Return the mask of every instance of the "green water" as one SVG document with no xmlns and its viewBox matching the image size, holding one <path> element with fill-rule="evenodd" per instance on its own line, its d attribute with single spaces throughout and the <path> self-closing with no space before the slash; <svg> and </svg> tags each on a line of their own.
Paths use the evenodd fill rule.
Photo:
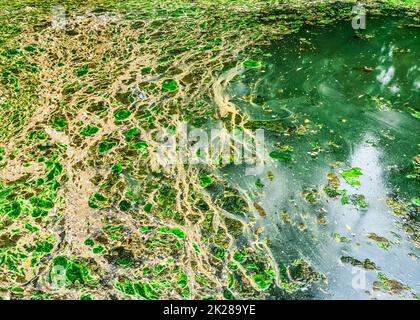
<svg viewBox="0 0 420 320">
<path fill-rule="evenodd" d="M 419 179 L 415 177 L 412 161 L 419 151 L 420 109 L 419 37 L 420 30 L 408 21 L 396 18 L 368 19 L 366 30 L 354 31 L 348 21 L 325 27 L 305 29 L 294 36 L 274 42 L 263 51 L 267 53 L 265 68 L 247 72 L 229 86 L 228 91 L 233 102 L 252 120 L 275 123 L 283 129 L 265 131 L 267 163 L 262 174 L 257 177 L 244 175 L 244 166 L 231 166 L 226 169 L 230 181 L 245 191 L 253 202 L 258 202 L 267 213 L 267 217 L 257 217 L 255 227 L 264 226 L 264 234 L 271 242 L 271 247 L 279 265 L 289 263 L 298 258 L 303 258 L 328 279 L 327 283 L 310 287 L 291 297 L 298 297 L 329 299 L 334 298 L 379 298 L 411 297 L 420 292 L 420 250 L 402 227 L 403 219 L 395 216 L 387 203 L 387 197 L 392 197 L 409 202 L 419 197 Z M 368 206 L 364 209 L 352 204 L 342 204 L 343 197 L 329 198 L 322 189 L 328 184 L 327 173 L 334 173 L 340 180 L 339 190 L 345 189 L 347 197 L 362 195 Z M 369 258 L 381 270 L 365 270 L 366 285 L 362 289 L 351 284 L 358 269 L 339 260 L 343 256 L 350 256 L 361 261 Z M 412 288 L 392 295 L 372 289 L 379 272 Z M 358 178 L 360 186 L 348 184 L 339 172 L 359 167 L 363 175 Z M 390 244 L 386 250 L 368 237 L 371 232 L 387 239 Z M 275 149 L 287 157 L 282 160 L 272 159 L 267 155 Z M 413 220 L 419 219 L 419 207 L 414 206 Z M 273 292 L 273 298 L 283 298 L 283 293 Z M 315 200 L 310 203 L 311 197 L 306 191 L 313 190 Z M 345 242 L 336 241 L 338 236 L 347 237 Z M 258 177 L 264 186 L 257 187 L 255 183 Z M 288 213 L 290 223 L 285 222 L 284 212 Z M 318 222 L 322 216 L 326 224 Z"/>
</svg>

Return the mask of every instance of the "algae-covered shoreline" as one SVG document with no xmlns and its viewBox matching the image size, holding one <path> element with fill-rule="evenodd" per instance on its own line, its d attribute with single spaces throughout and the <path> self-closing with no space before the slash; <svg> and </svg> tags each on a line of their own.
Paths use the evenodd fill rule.
<svg viewBox="0 0 420 320">
<path fill-rule="evenodd" d="M 159 148 L 159 131 L 177 132 L 179 123 L 186 122 L 192 127 L 208 129 L 209 122 L 218 123 L 228 130 L 247 130 L 261 128 L 279 133 L 286 126 L 283 121 L 258 122 L 245 115 L 230 95 L 228 88 L 241 74 L 259 72 L 269 59 L 269 45 L 298 33 L 304 27 L 333 25 L 337 21 L 351 21 L 354 2 L 300 1 L 273 2 L 257 1 L 136 1 L 108 1 L 7 1 L 1 3 L 0 63 L 1 75 L 0 100 L 0 299 L 239 299 L 314 298 L 310 289 L 328 291 L 329 276 L 301 257 L 280 265 L 272 251 L 284 249 L 273 244 L 258 226 L 260 220 L 268 218 L 264 208 L 226 176 L 225 168 L 219 161 L 198 165 L 181 162 L 171 166 L 161 166 L 153 155 Z M 413 199 L 398 195 L 384 197 L 392 217 L 399 219 L 404 230 L 419 247 L 418 196 Z M 419 12 L 414 1 L 369 1 L 364 3 L 369 17 L 404 16 L 411 21 L 411 28 L 419 28 Z M 369 290 L 389 293 L 406 298 L 415 298 L 418 292 L 379 270 L 377 280 Z M 418 182 L 420 161 L 417 156 L 406 161 L 407 169 L 400 174 Z M 368 256 L 359 259 L 342 254 L 341 262 L 376 271 Z M 360 175 L 357 169 L 347 168 L 342 179 L 356 185 Z M 326 192 L 333 195 L 339 192 L 336 175 L 329 175 Z M 376 234 L 369 234 L 370 240 L 386 249 L 390 246 L 389 240 Z M 288 148 L 281 144 L 272 158 L 288 160 Z M 311 189 L 302 191 L 305 201 L 314 202 L 319 195 Z M 310 124 L 304 122 L 295 133 L 310 131 Z M 363 197 L 354 197 L 347 201 L 363 206 Z M 333 241 L 346 242 L 341 234 L 333 234 Z M 418 106 L 410 105 L 409 112 L 418 116 Z M 256 180 L 255 187 L 263 189 L 263 182 Z M 282 211 L 282 221 L 291 218 Z M 304 226 L 296 224 L 296 228 L 304 232 Z"/>
</svg>

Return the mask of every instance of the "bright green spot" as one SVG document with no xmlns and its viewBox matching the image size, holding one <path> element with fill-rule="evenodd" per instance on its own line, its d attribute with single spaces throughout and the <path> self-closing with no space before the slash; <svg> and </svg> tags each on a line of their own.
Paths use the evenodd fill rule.
<svg viewBox="0 0 420 320">
<path fill-rule="evenodd" d="M 102 245 L 98 245 L 98 246 L 93 247 L 92 251 L 94 254 L 98 254 L 104 251 L 105 249 Z"/>
<path fill-rule="evenodd" d="M 122 165 L 120 164 L 115 164 L 111 169 L 113 172 L 120 173 L 123 171 Z"/>
<path fill-rule="evenodd" d="M 257 61 L 250 59 L 249 59 L 243 62 L 243 64 L 244 68 L 248 69 L 252 69 L 261 68 L 262 66 L 262 62 Z"/>
<path fill-rule="evenodd" d="M 12 287 L 10 290 L 10 292 L 15 294 L 19 294 L 19 295 L 24 293 L 24 289 L 17 287 Z"/>
<path fill-rule="evenodd" d="M 150 230 L 151 229 L 147 226 L 143 226 L 139 228 L 139 232 L 144 233 L 148 233 Z"/>
<path fill-rule="evenodd" d="M 67 286 L 79 284 L 88 284 L 93 282 L 93 280 L 89 273 L 89 271 L 86 266 L 76 263 L 62 256 L 57 256 L 53 261 L 52 265 L 53 267 L 50 273 L 50 277 L 53 282 L 59 284 L 61 279 L 64 274 L 65 278 L 65 285 Z"/>
<path fill-rule="evenodd" d="M 263 290 L 264 290 L 268 289 L 271 285 L 272 281 L 272 279 L 268 278 L 267 280 L 267 276 L 263 274 L 257 274 L 253 276 L 253 280 L 258 286 L 259 287 Z"/>
<path fill-rule="evenodd" d="M 99 128 L 95 126 L 88 125 L 80 131 L 80 135 L 85 136 L 90 136 L 96 134 L 99 130 Z"/>
<path fill-rule="evenodd" d="M 114 118 L 117 120 L 124 120 L 131 116 L 131 112 L 129 110 L 125 109 L 119 109 L 114 112 Z"/>
<path fill-rule="evenodd" d="M 157 228 L 158 233 L 159 232 L 166 233 L 171 233 L 178 237 L 182 239 L 185 238 L 185 234 L 181 229 L 177 228 L 173 228 L 173 229 L 165 227 L 159 227 L 161 228 Z"/>
<path fill-rule="evenodd" d="M 200 186 L 204 188 L 206 188 L 213 184 L 213 180 L 211 176 L 207 175 L 201 175 L 199 178 Z"/>
<path fill-rule="evenodd" d="M 132 144 L 132 146 L 136 149 L 140 149 L 138 150 L 145 149 L 149 146 L 148 145 L 145 141 L 138 141 Z"/>
<path fill-rule="evenodd" d="M 229 290 L 225 290 L 223 294 L 224 298 L 227 300 L 235 300 L 234 296 L 233 295 Z"/>
<path fill-rule="evenodd" d="M 86 239 L 84 242 L 85 245 L 89 246 L 93 246 L 94 245 L 94 241 L 91 239 Z"/>
<path fill-rule="evenodd" d="M 174 92 L 178 89 L 178 85 L 176 81 L 174 80 L 165 80 L 162 85 L 162 90 L 168 92 Z"/>
<path fill-rule="evenodd" d="M 342 176 L 347 183 L 352 186 L 360 186 L 360 183 L 357 179 L 361 176 L 363 175 L 361 171 L 361 168 L 356 167 L 349 170 L 346 170 L 341 173 Z"/>
<path fill-rule="evenodd" d="M 349 199 L 347 195 L 347 190 L 343 189 L 345 190 L 341 190 L 341 204 L 344 205 L 348 204 L 350 203 Z"/>
<path fill-rule="evenodd" d="M 51 252 L 53 248 L 53 244 L 47 241 L 43 241 L 38 243 L 35 249 L 36 252 L 43 253 L 47 253 Z"/>
<path fill-rule="evenodd" d="M 241 251 L 238 251 L 234 253 L 233 258 L 236 261 L 240 263 L 243 263 L 245 261 L 246 255 L 245 253 Z"/>
<path fill-rule="evenodd" d="M 128 130 L 124 133 L 124 137 L 128 140 L 130 140 L 137 136 L 140 132 L 137 128 L 132 128 Z"/>
<path fill-rule="evenodd" d="M 35 232 L 39 231 L 39 228 L 35 227 L 28 223 L 26 223 L 25 226 L 25 228 L 31 232 Z"/>
</svg>

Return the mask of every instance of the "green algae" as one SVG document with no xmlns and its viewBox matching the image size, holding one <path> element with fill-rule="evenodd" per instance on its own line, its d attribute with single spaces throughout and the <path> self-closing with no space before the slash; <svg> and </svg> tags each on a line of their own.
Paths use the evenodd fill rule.
<svg viewBox="0 0 420 320">
<path fill-rule="evenodd" d="M 348 263 L 354 266 L 359 266 L 365 269 L 370 270 L 377 270 L 378 268 L 374 262 L 368 259 L 363 260 L 363 261 L 358 260 L 355 258 L 348 256 L 343 256 L 339 259 L 344 263 Z"/>
<path fill-rule="evenodd" d="M 178 83 L 174 80 L 165 80 L 162 84 L 162 90 L 165 91 L 170 92 L 174 92 L 178 90 Z"/>
<path fill-rule="evenodd" d="M 251 60 L 253 59 L 249 59 L 243 62 L 243 64 L 244 68 L 248 69 L 252 69 L 261 68 L 263 64 L 259 61 Z"/>
<path fill-rule="evenodd" d="M 129 110 L 125 109 L 119 109 L 114 112 L 114 118 L 117 120 L 124 120 L 131 116 L 131 112 Z"/>
<path fill-rule="evenodd" d="M 354 186 L 360 186 L 360 182 L 357 179 L 364 174 L 361 172 L 361 168 L 356 168 L 358 167 L 348 170 L 344 170 L 341 174 L 344 179 L 349 185 Z"/>
<path fill-rule="evenodd" d="M 124 133 L 124 137 L 128 140 L 130 140 L 134 138 L 140 134 L 140 131 L 136 128 L 132 128 L 130 129 L 125 132 Z"/>
<path fill-rule="evenodd" d="M 89 73 L 89 68 L 86 66 L 84 66 L 80 68 L 75 71 L 75 72 L 77 76 L 77 77 L 81 77 Z"/>
<path fill-rule="evenodd" d="M 375 233 L 369 233 L 367 237 L 372 240 L 375 241 L 379 248 L 386 250 L 388 250 L 391 245 L 391 243 L 387 238 L 383 237 L 380 236 Z"/>
<path fill-rule="evenodd" d="M 94 245 L 94 241 L 91 239 L 86 239 L 84 242 L 85 245 L 89 246 L 93 246 Z"/>
<path fill-rule="evenodd" d="M 199 177 L 200 185 L 204 188 L 206 188 L 212 185 L 213 184 L 213 180 L 211 176 L 207 175 L 202 175 Z"/>
<path fill-rule="evenodd" d="M 178 228 L 173 228 L 161 227 L 157 229 L 160 232 L 165 233 L 169 233 L 174 235 L 178 237 L 179 238 L 184 239 L 186 235 L 185 236 L 185 232 Z"/>
<path fill-rule="evenodd" d="M 330 19 L 317 12 L 326 10 L 311 9 L 311 13 L 303 15 L 306 10 L 297 9 L 296 18 L 293 13 L 271 10 L 266 3 L 247 4 L 250 9 L 247 14 L 234 10 L 224 10 L 213 17 L 207 13 L 218 7 L 201 1 L 197 6 L 175 1 L 172 8 L 157 6 L 155 2 L 133 1 L 126 3 L 104 2 L 104 8 L 111 4 L 114 11 L 102 11 L 105 17 L 129 8 L 129 16 L 95 31 L 93 19 L 64 32 L 65 38 L 60 38 L 60 31 L 54 32 L 52 43 L 38 35 L 46 27 L 43 19 L 50 15 L 51 3 L 47 1 L 43 6 L 31 6 L 32 13 L 28 16 L 21 2 L 14 13 L 1 16 L 0 34 L 2 79 L 6 100 L 1 100 L 1 116 L 9 124 L 0 129 L 1 143 L 8 146 L 0 154 L 0 167 L 10 169 L 15 178 L 0 179 L 0 222 L 1 228 L 0 273 L 7 289 L 4 297 L 41 299 L 74 298 L 85 300 L 95 298 L 174 299 L 234 299 L 267 297 L 279 285 L 268 255 L 243 235 L 249 226 L 241 220 L 227 219 L 219 208 L 245 220 L 250 210 L 241 193 L 220 185 L 218 174 L 207 167 L 204 174 L 187 171 L 188 179 L 174 180 L 174 174 L 151 168 L 149 155 L 153 148 L 143 131 L 169 126 L 169 115 L 177 115 L 203 125 L 209 118 L 217 119 L 209 88 L 217 75 L 224 69 L 239 65 L 250 73 L 265 69 L 263 40 L 284 36 L 287 30 L 298 31 L 304 23 L 301 16 L 316 17 L 323 21 Z M 304 262 L 282 265 L 282 289 L 293 292 L 323 278 L 312 273 Z M 134 82 L 129 75 L 120 82 L 114 82 L 130 65 L 130 61 L 144 53 L 159 58 L 151 61 L 141 61 L 135 68 L 144 78 Z M 70 20 L 91 10 L 93 4 L 64 1 Z M 283 131 L 285 124 L 280 121 L 245 123 L 246 128 L 252 127 Z M 64 95 L 57 105 L 39 95 L 39 89 Z M 278 163 L 297 161 L 298 154 L 279 150 Z M 61 281 L 60 267 L 64 268 L 66 275 L 63 291 L 51 290 L 49 284 Z M 364 198 L 348 194 L 349 201 L 360 208 L 365 205 Z M 250 183 L 261 191 L 269 185 L 265 178 Z M 67 51 L 55 59 L 55 40 Z M 320 196 L 311 191 L 305 197 L 312 206 Z M 83 47 L 99 49 L 89 58 L 84 54 Z M 119 128 L 108 135 L 109 117 Z M 239 29 L 250 48 L 236 41 Z M 310 144 L 312 154 L 322 152 L 322 145 Z M 112 44 L 112 49 L 101 51 L 100 40 Z M 22 164 L 24 174 L 10 164 L 14 161 Z M 94 256 L 88 259 L 78 257 L 84 244 L 84 255 Z M 82 226 L 71 227 L 78 221 L 75 217 L 83 217 Z M 132 94 L 133 84 L 138 85 L 140 93 Z M 219 192 L 211 201 L 206 194 L 212 192 Z M 330 186 L 332 195 L 337 196 L 338 188 Z M 10 274 L 18 275 L 25 289 Z M 14 5 L 12 1 L 1 5 L 5 8 Z M 20 139 L 21 132 L 28 133 L 28 138 Z M 112 83 L 122 87 L 115 93 Z M 40 167 L 34 167 L 35 159 L 40 159 Z M 197 256 L 208 259 L 205 266 Z M 217 225 L 224 227 L 217 231 L 212 228 Z M 34 236 L 31 246 L 24 246 Z M 127 271 L 123 276 L 114 270 Z M 71 42 L 76 33 L 78 40 Z M 29 282 L 36 277 L 37 283 Z"/>
<path fill-rule="evenodd" d="M 98 149 L 99 153 L 105 153 L 109 151 L 117 145 L 117 142 L 115 141 L 104 141 L 106 142 L 102 142 L 98 145 Z"/>
<path fill-rule="evenodd" d="M 397 294 L 410 289 L 409 287 L 396 280 L 392 279 L 391 279 L 384 274 L 382 273 L 378 273 L 378 277 L 376 281 L 374 281 L 373 286 L 374 290 L 380 290 L 390 294 Z"/>
<path fill-rule="evenodd" d="M 287 162 L 291 161 L 292 159 L 291 153 L 287 152 L 273 151 L 269 153 L 270 157 L 276 160 Z"/>
<path fill-rule="evenodd" d="M 90 136 L 94 135 L 99 132 L 100 129 L 98 127 L 89 125 L 85 127 L 80 131 L 80 135 L 85 136 Z"/>
<path fill-rule="evenodd" d="M 99 254 L 103 252 L 105 249 L 105 247 L 101 245 L 97 245 L 99 246 L 96 246 L 92 248 L 92 252 L 95 254 Z"/>
<path fill-rule="evenodd" d="M 364 209 L 368 208 L 369 204 L 366 202 L 365 197 L 364 195 L 356 194 L 355 194 L 350 197 L 350 202 L 354 205 L 362 209 Z"/>
<path fill-rule="evenodd" d="M 57 281 L 57 278 L 61 276 L 61 271 L 57 272 L 57 267 L 62 267 L 65 271 L 65 286 L 74 286 L 87 284 L 88 285 L 95 285 L 95 280 L 90 274 L 89 269 L 85 266 L 67 259 L 66 257 L 61 256 L 57 256 L 52 263 L 52 269 L 49 274 L 50 280 L 53 281 Z"/>
</svg>

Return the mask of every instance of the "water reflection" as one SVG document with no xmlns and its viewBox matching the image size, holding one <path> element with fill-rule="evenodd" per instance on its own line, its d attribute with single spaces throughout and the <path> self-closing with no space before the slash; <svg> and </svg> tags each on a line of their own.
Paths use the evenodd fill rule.
<svg viewBox="0 0 420 320">
<path fill-rule="evenodd" d="M 264 227 L 264 235 L 270 239 L 278 263 L 287 263 L 302 257 L 328 277 L 328 284 L 305 292 L 305 296 L 311 298 L 393 298 L 372 288 L 379 271 L 409 286 L 412 290 L 400 292 L 400 297 L 412 298 L 412 293 L 420 292 L 420 263 L 412 257 L 420 256 L 419 250 L 401 228 L 401 223 L 387 204 L 388 195 L 397 193 L 404 198 L 418 197 L 419 181 L 407 179 L 401 172 L 418 152 L 419 120 L 412 116 L 412 110 L 419 107 L 419 79 L 417 63 L 419 57 L 417 50 L 419 31 L 414 28 L 399 28 L 405 23 L 400 20 L 385 19 L 371 22 L 366 34 L 358 34 L 345 23 L 337 25 L 333 28 L 306 30 L 288 41 L 288 46 L 276 42 L 270 49 L 272 56 L 264 73 L 248 73 L 228 88 L 232 101 L 253 120 L 280 121 L 285 130 L 265 131 L 269 151 L 281 148 L 290 148 L 292 160 L 284 162 L 267 158 L 268 162 L 263 173 L 258 177 L 244 176 L 244 168 L 235 166 L 226 168 L 229 180 L 250 195 L 250 204 L 257 202 L 267 213 L 267 217 L 258 217 L 254 228 Z M 340 190 L 348 197 L 365 201 L 368 208 L 343 203 L 343 197 L 329 198 L 323 190 L 330 172 L 339 178 Z M 340 170 L 359 167 L 363 175 L 359 177 L 360 185 L 350 185 L 340 175 Z M 342 257 L 351 257 L 360 261 L 368 259 L 376 264 L 378 270 L 363 269 L 344 262 Z M 354 280 L 359 271 L 364 273 L 366 286 L 361 288 L 354 285 Z M 262 188 L 254 187 L 257 177 L 264 183 Z M 377 240 L 388 241 L 385 248 Z"/>
</svg>

